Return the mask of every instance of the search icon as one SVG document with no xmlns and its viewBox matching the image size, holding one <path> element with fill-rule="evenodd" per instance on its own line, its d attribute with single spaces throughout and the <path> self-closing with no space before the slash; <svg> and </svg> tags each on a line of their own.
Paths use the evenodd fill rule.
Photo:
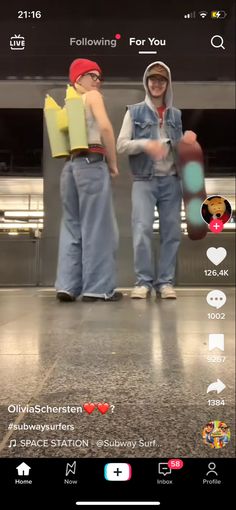
<svg viewBox="0 0 236 510">
<path fill-rule="evenodd" d="M 225 47 L 223 46 L 224 42 L 224 40 L 222 36 L 218 35 L 214 35 L 211 39 L 211 45 L 216 48 L 221 48 L 225 50 Z"/>
</svg>

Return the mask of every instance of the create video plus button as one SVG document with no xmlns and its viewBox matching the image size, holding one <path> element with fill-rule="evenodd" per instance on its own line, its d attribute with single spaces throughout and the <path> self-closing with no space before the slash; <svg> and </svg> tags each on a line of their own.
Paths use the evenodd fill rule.
<svg viewBox="0 0 236 510">
<path fill-rule="evenodd" d="M 127 481 L 131 479 L 132 474 L 132 470 L 130 464 L 126 463 L 109 463 L 105 465 L 104 470 L 104 476 L 106 480 L 111 481 Z"/>
</svg>

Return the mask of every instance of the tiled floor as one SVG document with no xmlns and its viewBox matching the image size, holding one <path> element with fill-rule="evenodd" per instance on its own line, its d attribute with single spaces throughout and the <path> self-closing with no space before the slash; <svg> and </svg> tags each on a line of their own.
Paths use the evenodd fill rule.
<svg viewBox="0 0 236 510">
<path fill-rule="evenodd" d="M 1 434 L 0 457 L 92 457 L 232 457 L 234 453 L 234 439 L 222 450 L 213 450 L 202 443 L 201 430 L 209 420 L 224 420 L 229 424 L 234 437 L 234 331 L 233 327 L 234 299 L 233 289 L 226 288 L 227 302 L 218 312 L 225 312 L 225 320 L 209 320 L 207 314 L 217 311 L 206 304 L 206 295 L 209 289 L 178 289 L 178 301 L 157 300 L 154 296 L 148 301 L 130 299 L 126 290 L 124 300 L 116 303 L 60 303 L 56 301 L 53 289 L 0 289 L 0 378 Z M 210 353 L 208 347 L 208 333 L 225 333 L 225 349 L 223 353 L 216 349 Z M 103 415 L 97 408 L 89 415 L 83 408 L 83 403 L 110 403 L 108 411 Z M 215 391 L 207 394 L 207 387 L 219 378 L 227 386 L 218 396 Z M 25 412 L 28 404 L 28 411 L 37 410 L 34 406 L 63 407 L 62 413 Z M 225 356 L 225 362 L 208 362 L 207 358 L 210 354 Z M 225 401 L 225 405 L 211 407 L 207 404 L 210 399 Z M 103 446 L 96 445 L 98 440 L 107 441 Z M 71 406 L 78 407 L 78 413 L 72 412 Z"/>
</svg>

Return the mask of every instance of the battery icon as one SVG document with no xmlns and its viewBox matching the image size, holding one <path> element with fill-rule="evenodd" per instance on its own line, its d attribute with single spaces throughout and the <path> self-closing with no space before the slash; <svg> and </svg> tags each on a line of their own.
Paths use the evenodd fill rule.
<svg viewBox="0 0 236 510">
<path fill-rule="evenodd" d="M 217 10 L 219 11 L 211 11 L 211 18 L 214 19 L 224 19 L 227 15 L 226 11 L 222 10 Z"/>
</svg>

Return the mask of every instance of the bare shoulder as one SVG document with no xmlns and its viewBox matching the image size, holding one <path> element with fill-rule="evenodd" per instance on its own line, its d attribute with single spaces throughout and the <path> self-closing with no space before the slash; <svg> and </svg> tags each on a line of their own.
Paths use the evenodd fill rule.
<svg viewBox="0 0 236 510">
<path fill-rule="evenodd" d="M 86 92 L 86 100 L 88 104 L 92 105 L 96 103 L 103 103 L 103 97 L 101 93 L 97 90 L 93 90 Z"/>
</svg>

